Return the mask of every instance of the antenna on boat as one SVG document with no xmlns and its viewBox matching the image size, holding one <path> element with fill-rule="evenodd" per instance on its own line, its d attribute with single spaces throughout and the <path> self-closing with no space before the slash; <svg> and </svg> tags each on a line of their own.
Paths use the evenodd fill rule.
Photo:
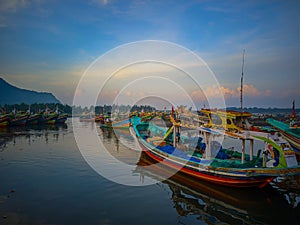
<svg viewBox="0 0 300 225">
<path fill-rule="evenodd" d="M 245 49 L 243 51 L 242 67 L 241 82 L 240 93 L 240 97 L 241 111 L 243 114 L 243 80 L 244 72 L 243 74 L 244 67 L 244 63 Z"/>
<path fill-rule="evenodd" d="M 296 128 L 297 126 L 296 118 L 295 107 L 295 100 L 293 100 L 292 107 L 292 112 L 290 116 L 290 128 Z"/>
</svg>

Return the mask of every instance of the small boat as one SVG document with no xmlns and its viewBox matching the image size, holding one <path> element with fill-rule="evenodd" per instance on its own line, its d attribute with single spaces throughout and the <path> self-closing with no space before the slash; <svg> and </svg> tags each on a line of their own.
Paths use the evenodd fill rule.
<svg viewBox="0 0 300 225">
<path fill-rule="evenodd" d="M 299 159 L 300 157 L 300 128 L 291 128 L 288 123 L 287 125 L 286 123 L 273 119 L 269 118 L 266 121 L 271 125 L 277 129 L 284 138 L 288 141 L 295 151 Z"/>
<path fill-rule="evenodd" d="M 109 115 L 104 115 L 104 119 L 103 122 L 100 123 L 100 127 L 103 128 L 108 128 L 108 129 L 112 128 L 112 123 L 111 116 Z"/>
<path fill-rule="evenodd" d="M 300 160 L 300 127 L 297 126 L 296 116 L 295 109 L 295 101 L 293 101 L 292 106 L 292 112 L 290 116 L 290 122 L 289 124 L 270 118 L 266 119 L 267 123 L 268 123 L 277 129 L 280 133 L 290 144 L 293 148 L 297 155 L 297 158 L 299 162 Z"/>
<path fill-rule="evenodd" d="M 99 114 L 101 115 L 96 115 L 94 120 L 96 121 L 94 122 L 103 122 L 104 121 L 104 117 L 103 114 Z"/>
<path fill-rule="evenodd" d="M 95 116 L 91 114 L 83 114 L 85 115 L 80 116 L 80 119 L 79 117 L 80 122 L 95 122 Z"/>
<path fill-rule="evenodd" d="M 55 124 L 64 124 L 66 121 L 68 117 L 68 114 L 61 112 L 60 111 L 58 107 L 58 106 L 57 104 L 55 112 L 57 115 L 57 117 L 55 121 Z"/>
<path fill-rule="evenodd" d="M 122 119 L 118 119 L 113 121 L 112 124 L 113 129 L 129 129 L 131 122 L 130 124 L 130 119 L 128 118 L 124 118 Z"/>
<path fill-rule="evenodd" d="M 64 113 L 60 114 L 59 114 L 57 118 L 55 123 L 57 124 L 61 124 L 65 123 L 68 117 L 68 115 Z"/>
<path fill-rule="evenodd" d="M 44 124 L 55 124 L 56 122 L 57 116 L 58 118 L 58 113 L 52 112 L 47 112 L 47 111 L 43 113 L 42 116 L 41 123 Z"/>
<path fill-rule="evenodd" d="M 42 114 L 38 113 L 33 114 L 29 115 L 28 120 L 27 118 L 27 123 L 25 124 L 30 125 L 36 125 L 40 123 L 42 119 Z"/>
<path fill-rule="evenodd" d="M 10 117 L 8 114 L 3 114 L 5 115 L 0 115 L 0 127 L 5 127 L 9 125 Z"/>
<path fill-rule="evenodd" d="M 142 149 L 149 157 L 171 169 L 176 170 L 184 174 L 192 176 L 197 179 L 199 179 L 225 186 L 238 187 L 264 187 L 276 177 L 289 175 L 300 174 L 300 168 L 297 163 L 295 155 L 290 149 L 283 148 L 271 140 L 267 139 L 259 139 L 269 142 L 269 147 L 264 151 L 263 156 L 260 155 L 262 151 L 258 151 L 256 156 L 253 156 L 253 146 L 254 138 L 250 137 L 240 137 L 243 146 L 241 152 L 223 148 L 220 142 L 216 141 L 218 136 L 223 135 L 219 131 L 199 126 L 197 131 L 202 135 L 191 137 L 198 142 L 196 144 L 193 140 L 190 144 L 187 137 L 180 136 L 180 122 L 173 123 L 172 127 L 165 130 L 164 134 L 151 123 L 147 122 L 142 122 L 140 117 L 132 117 L 131 122 L 133 125 L 133 130 Z M 250 154 L 245 154 L 245 141 L 250 140 Z M 268 151 L 273 158 L 268 159 Z"/>
<path fill-rule="evenodd" d="M 29 116 L 30 115 L 26 112 L 21 112 L 15 113 L 14 111 L 11 115 L 10 113 L 10 118 L 9 125 L 12 126 L 22 126 L 26 125 L 27 120 Z"/>
</svg>

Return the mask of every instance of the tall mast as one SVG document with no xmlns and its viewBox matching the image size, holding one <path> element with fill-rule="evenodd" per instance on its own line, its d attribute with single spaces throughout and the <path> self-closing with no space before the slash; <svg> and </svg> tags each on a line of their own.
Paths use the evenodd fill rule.
<svg viewBox="0 0 300 225">
<path fill-rule="evenodd" d="M 241 112 L 243 112 L 243 78 L 244 74 L 243 73 L 244 67 L 244 63 L 245 49 L 243 51 L 242 67 L 241 81 L 240 94 L 240 100 L 241 108 Z"/>
</svg>

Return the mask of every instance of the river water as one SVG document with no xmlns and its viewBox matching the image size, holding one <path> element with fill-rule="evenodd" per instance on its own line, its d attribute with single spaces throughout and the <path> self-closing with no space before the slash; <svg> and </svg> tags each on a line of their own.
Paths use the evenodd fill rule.
<svg viewBox="0 0 300 225">
<path fill-rule="evenodd" d="M 0 224 L 299 224 L 300 218 L 300 177 L 296 176 L 276 179 L 272 184 L 263 189 L 240 189 L 221 187 L 203 182 L 193 180 L 179 174 L 172 176 L 166 180 L 162 179 L 168 170 L 158 165 L 153 167 L 145 167 L 152 162 L 138 150 L 133 138 L 127 130 L 118 131 L 116 135 L 113 130 L 101 129 L 97 123 L 80 123 L 78 119 L 68 119 L 65 125 L 57 126 L 10 128 L 4 128 L 0 130 Z M 110 154 L 120 162 L 129 166 L 130 174 L 116 163 L 101 155 L 101 151 L 89 152 L 86 156 L 75 141 L 73 126 L 82 127 L 88 130 L 96 130 L 99 138 L 103 144 L 97 148 L 105 148 Z M 96 163 L 100 155 L 100 168 L 91 167 L 87 161 L 94 158 Z M 135 185 L 124 185 L 124 180 L 131 180 Z M 88 140 L 89 133 L 85 132 L 81 138 Z M 111 165 L 105 172 L 98 171 Z"/>
</svg>

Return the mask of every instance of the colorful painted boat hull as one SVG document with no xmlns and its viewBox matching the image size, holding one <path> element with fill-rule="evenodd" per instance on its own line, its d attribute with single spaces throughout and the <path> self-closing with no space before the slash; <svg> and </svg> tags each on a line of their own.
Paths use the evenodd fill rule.
<svg viewBox="0 0 300 225">
<path fill-rule="evenodd" d="M 41 122 L 41 123 L 46 124 L 55 124 L 56 122 L 56 120 L 58 116 L 58 114 L 54 113 L 56 114 L 49 114 L 43 115 Z"/>
<path fill-rule="evenodd" d="M 39 124 L 42 118 L 42 115 L 40 114 L 32 114 L 34 115 L 30 115 L 27 120 L 27 124 L 30 125 L 35 125 Z"/>
<path fill-rule="evenodd" d="M 113 129 L 128 129 L 130 126 L 130 121 L 129 119 L 125 119 L 123 120 L 115 122 L 115 120 L 112 124 Z"/>
<path fill-rule="evenodd" d="M 283 175 L 289 175 L 300 174 L 300 167 L 298 166 L 288 167 L 290 168 L 282 167 L 275 168 L 269 167 L 257 167 L 253 164 L 252 166 L 245 164 L 241 167 L 226 167 L 215 163 L 216 158 L 210 159 L 200 158 L 189 155 L 182 151 L 168 144 L 161 146 L 152 144 L 152 142 L 145 138 L 141 132 L 147 132 L 148 129 L 146 124 L 141 123 L 136 125 L 133 120 L 133 130 L 137 139 L 143 152 L 149 157 L 156 161 L 161 163 L 172 170 L 191 176 L 198 179 L 224 186 L 237 187 L 264 187 L 276 177 Z"/>
<path fill-rule="evenodd" d="M 224 173 L 222 175 L 216 171 L 212 170 L 210 171 L 206 169 L 200 170 L 194 166 L 187 164 L 186 165 L 179 163 L 174 160 L 170 160 L 169 157 L 166 157 L 162 154 L 160 154 L 156 151 L 152 149 L 154 148 L 146 145 L 148 144 L 141 142 L 139 142 L 142 149 L 146 154 L 146 155 L 154 160 L 163 164 L 167 166 L 175 171 L 179 171 L 181 173 L 186 174 L 195 178 L 207 181 L 213 183 L 225 186 L 234 187 L 263 187 L 273 180 L 277 175 L 271 176 L 260 175 L 256 176 L 247 176 L 248 171 L 245 170 L 243 173 Z M 240 176 L 235 176 L 238 174 Z"/>
<path fill-rule="evenodd" d="M 62 114 L 58 116 L 55 122 L 57 124 L 62 124 L 66 122 L 68 115 L 66 114 Z"/>
<path fill-rule="evenodd" d="M 0 127 L 5 127 L 9 125 L 10 118 L 6 115 L 1 115 L 0 118 Z"/>
<path fill-rule="evenodd" d="M 10 118 L 9 125 L 12 126 L 25 126 L 28 118 L 28 115 L 22 115 L 24 116 L 19 116 Z"/>
<path fill-rule="evenodd" d="M 290 128 L 289 125 L 279 121 L 272 119 L 268 118 L 270 119 L 267 119 L 267 122 L 277 129 L 290 144 L 293 148 L 296 154 L 297 154 L 297 158 L 300 159 L 300 129 L 298 128 Z"/>
</svg>

